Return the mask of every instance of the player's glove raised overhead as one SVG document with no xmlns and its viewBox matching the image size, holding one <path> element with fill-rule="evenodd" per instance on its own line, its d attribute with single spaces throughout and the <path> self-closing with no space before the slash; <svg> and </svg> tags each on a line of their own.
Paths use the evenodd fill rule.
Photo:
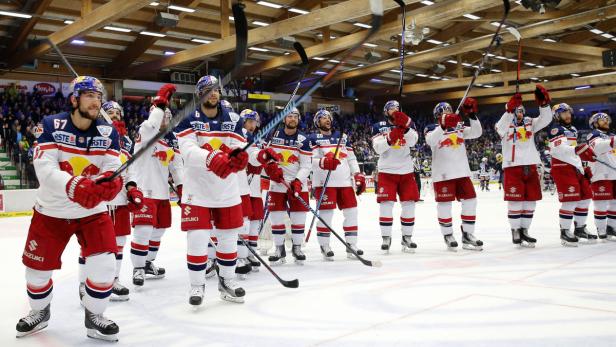
<svg viewBox="0 0 616 347">
<path fill-rule="evenodd" d="M 518 93 L 515 93 L 510 99 L 507 103 L 506 106 L 506 111 L 509 113 L 514 113 L 517 108 L 522 105 L 522 95 Z"/>
<path fill-rule="evenodd" d="M 543 107 L 549 105 L 551 101 L 551 99 L 549 95 L 548 90 L 543 87 L 542 85 L 538 84 L 537 84 L 534 92 L 535 96 L 535 100 L 537 104 L 541 107 Z"/>
</svg>

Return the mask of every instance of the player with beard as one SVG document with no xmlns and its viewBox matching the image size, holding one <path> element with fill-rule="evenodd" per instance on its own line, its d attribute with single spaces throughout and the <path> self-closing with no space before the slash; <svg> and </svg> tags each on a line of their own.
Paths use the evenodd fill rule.
<svg viewBox="0 0 616 347">
<path fill-rule="evenodd" d="M 246 169 L 249 158 L 248 153 L 238 150 L 247 143 L 242 131 L 243 125 L 239 115 L 227 111 L 220 103 L 220 93 L 218 80 L 213 76 L 202 76 L 196 86 L 196 94 L 200 99 L 209 93 L 209 97 L 197 106 L 196 111 L 181 122 L 175 130 L 178 138 L 181 154 L 184 161 L 186 177 L 191 177 L 184 183 L 184 193 L 182 197 L 182 218 L 181 229 L 187 234 L 187 265 L 189 272 L 190 290 L 189 303 L 194 306 L 202 305 L 205 287 L 205 273 L 208 256 L 208 243 L 211 235 L 215 232 L 217 238 L 216 255 L 219 272 L 218 289 L 223 300 L 242 303 L 246 292 L 235 281 L 235 271 L 237 256 L 237 240 L 243 226 L 243 217 L 237 172 Z"/>
<path fill-rule="evenodd" d="M 357 210 L 357 202 L 352 182 L 356 184 L 358 196 L 364 192 L 366 187 L 364 175 L 360 171 L 351 143 L 346 134 L 332 130 L 332 116 L 328 110 L 319 110 L 314 117 L 314 124 L 318 132 L 310 135 L 309 139 L 313 155 L 312 159 L 313 167 L 312 183 L 315 188 L 315 198 L 318 202 L 323 194 L 325 194 L 319 207 L 319 215 L 331 226 L 336 206 L 342 211 L 344 218 L 343 227 L 346 243 L 360 255 L 364 252 L 357 248 L 358 219 Z M 319 221 L 317 225 L 317 235 L 323 257 L 327 261 L 333 261 L 334 254 L 330 246 L 330 230 Z M 331 171 L 327 187 L 323 188 L 327 174 Z M 354 258 L 353 254 L 347 251 L 347 257 Z M 337 147 L 340 140 L 340 148 Z"/>
<path fill-rule="evenodd" d="M 123 181 L 121 177 L 102 183 L 95 182 L 100 178 L 110 176 L 121 164 L 119 159 L 120 153 L 119 137 L 117 131 L 110 125 L 98 118 L 105 89 L 98 79 L 87 76 L 79 76 L 71 82 L 71 111 L 45 117 L 43 121 L 43 129 L 33 156 L 33 162 L 40 185 L 37 191 L 35 207 L 22 257 L 26 270 L 27 292 L 31 308 L 30 313 L 16 324 L 17 337 L 24 336 L 45 328 L 50 318 L 50 305 L 53 289 L 52 272 L 61 267 L 61 256 L 72 235 L 76 235 L 85 258 L 85 294 L 83 299 L 87 335 L 92 338 L 116 341 L 119 330 L 117 324 L 103 316 L 112 291 L 115 275 L 115 254 L 117 250 L 113 223 L 107 211 L 107 202 L 113 200 L 123 187 Z"/>
</svg>

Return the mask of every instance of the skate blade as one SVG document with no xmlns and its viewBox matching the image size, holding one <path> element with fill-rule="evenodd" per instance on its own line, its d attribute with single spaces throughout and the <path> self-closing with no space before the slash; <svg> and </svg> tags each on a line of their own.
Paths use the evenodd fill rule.
<svg viewBox="0 0 616 347">
<path fill-rule="evenodd" d="M 451 252 L 457 252 L 458 250 L 457 246 L 455 247 L 447 246 L 447 250 Z"/>
<path fill-rule="evenodd" d="M 524 242 L 519 246 L 522 248 L 535 248 L 535 243 L 528 242 Z"/>
<path fill-rule="evenodd" d="M 405 247 L 407 246 L 402 246 L 402 249 L 401 249 L 403 253 L 405 253 L 414 254 L 416 249 L 415 248 Z"/>
<path fill-rule="evenodd" d="M 248 276 L 245 274 L 236 274 L 238 279 L 244 281 L 242 280 L 246 280 Z"/>
<path fill-rule="evenodd" d="M 570 242 L 562 240 L 561 241 L 561 245 L 565 247 L 578 247 L 578 243 Z"/>
<path fill-rule="evenodd" d="M 278 266 L 282 265 L 286 263 L 286 259 L 284 258 L 282 258 L 276 261 L 270 261 L 270 265 L 273 266 Z"/>
<path fill-rule="evenodd" d="M 48 325 L 48 321 L 46 321 L 39 323 L 33 330 L 26 332 L 16 332 L 16 337 L 18 338 L 23 337 L 34 334 L 35 333 L 47 327 Z"/>
<path fill-rule="evenodd" d="M 483 249 L 483 247 L 482 246 L 478 246 L 463 244 L 463 249 L 467 250 L 478 251 L 482 251 Z"/>
<path fill-rule="evenodd" d="M 255 273 L 259 272 L 259 267 L 255 266 L 253 266 L 251 270 L 251 272 Z"/>
<path fill-rule="evenodd" d="M 615 242 L 616 242 L 616 236 L 608 236 L 606 240 L 608 241 Z"/>
<path fill-rule="evenodd" d="M 147 273 L 145 279 L 147 280 L 151 280 L 155 279 L 153 280 L 161 279 L 165 277 L 165 274 L 159 275 L 149 275 Z"/>
<path fill-rule="evenodd" d="M 117 342 L 118 340 L 117 334 L 106 335 L 99 332 L 98 330 L 94 329 L 87 329 L 87 336 L 90 338 L 102 340 L 106 341 Z"/>
<path fill-rule="evenodd" d="M 235 297 L 230 295 L 226 293 L 220 292 L 220 295 L 221 299 L 227 301 L 235 303 L 244 303 L 244 298 L 242 297 Z"/>
<path fill-rule="evenodd" d="M 328 262 L 333 262 L 334 260 L 334 258 L 332 257 L 328 257 L 324 255 L 323 256 L 323 261 Z"/>
<path fill-rule="evenodd" d="M 382 254 L 387 255 L 391 252 L 390 251 L 389 249 L 382 249 L 381 247 Z"/>
<path fill-rule="evenodd" d="M 128 301 L 129 299 L 129 295 L 120 295 L 112 294 L 110 297 L 110 301 L 117 302 Z"/>
<path fill-rule="evenodd" d="M 303 266 L 305 261 L 306 260 L 299 260 L 295 259 L 294 262 L 297 265 Z"/>
</svg>

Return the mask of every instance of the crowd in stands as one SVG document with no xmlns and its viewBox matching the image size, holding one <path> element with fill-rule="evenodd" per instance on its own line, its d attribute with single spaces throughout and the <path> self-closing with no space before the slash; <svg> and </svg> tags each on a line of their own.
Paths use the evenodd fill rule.
<svg viewBox="0 0 616 347">
<path fill-rule="evenodd" d="M 36 93 L 14 93 L 8 91 L 0 93 L 0 124 L 2 128 L 0 142 L 20 171 L 23 188 L 38 186 L 32 163 L 32 153 L 35 140 L 35 128 L 44 116 L 55 114 L 68 109 L 67 99 L 60 92 L 51 97 L 44 97 Z M 347 133 L 354 146 L 357 157 L 367 175 L 375 170 L 377 157 L 371 147 L 372 125 L 384 119 L 380 113 L 369 114 L 344 115 L 334 114 L 335 127 Z M 490 164 L 495 165 L 496 155 L 500 150 L 500 139 L 493 127 L 499 117 L 482 117 L 480 112 L 480 118 L 484 129 L 483 134 L 479 139 L 466 142 L 471 170 L 477 170 L 483 157 L 487 157 Z M 150 106 L 149 99 L 147 98 L 140 102 L 123 101 L 125 121 L 129 136 L 134 139 L 139 125 L 147 118 Z M 419 162 L 426 166 L 430 166 L 430 149 L 424 142 L 423 129 L 434 121 L 431 113 L 419 115 L 410 112 L 420 136 L 415 152 Z M 306 132 L 314 132 L 313 113 L 307 113 L 302 117 L 300 128 Z M 540 151 L 547 147 L 547 138 L 545 131 L 536 135 Z M 587 129 L 586 117 L 576 117 L 576 126 L 580 129 Z M 260 111 L 262 124 L 267 124 L 274 114 Z"/>
</svg>

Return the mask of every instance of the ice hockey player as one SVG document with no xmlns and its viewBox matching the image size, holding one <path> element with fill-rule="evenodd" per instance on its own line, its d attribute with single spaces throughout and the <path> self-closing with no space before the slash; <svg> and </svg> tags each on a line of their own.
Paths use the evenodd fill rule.
<svg viewBox="0 0 616 347">
<path fill-rule="evenodd" d="M 592 149 L 596 156 L 596 161 L 590 163 L 590 167 L 592 172 L 591 185 L 593 195 L 594 217 L 596 227 L 599 239 L 616 241 L 616 168 L 616 152 L 615 148 L 614 134 L 610 132 L 611 117 L 604 113 L 596 113 L 590 117 L 589 123 L 592 131 L 588 136 L 588 144 Z"/>
<path fill-rule="evenodd" d="M 133 284 L 138 287 L 142 287 L 147 275 L 152 278 L 161 278 L 165 276 L 165 269 L 154 264 L 165 229 L 171 226 L 171 212 L 168 177 L 171 173 L 179 195 L 182 193 L 182 175 L 183 167 L 182 160 L 178 153 L 177 142 L 173 133 L 169 132 L 139 159 L 135 161 L 134 179 L 144 196 L 143 207 L 134 213 L 133 224 L 134 228 L 131 246 L 131 260 L 133 264 Z M 171 113 L 168 107 L 171 97 L 175 91 L 175 86 L 171 84 L 166 84 L 161 87 L 153 101 L 149 116 L 140 126 L 136 140 L 135 151 L 139 151 L 141 147 L 160 131 L 166 131 L 171 118 Z"/>
<path fill-rule="evenodd" d="M 307 258 L 301 248 L 304 237 L 306 214 L 307 210 L 295 196 L 297 193 L 304 201 L 309 202 L 307 179 L 311 170 L 311 158 L 312 154 L 309 142 L 306 136 L 298 130 L 301 114 L 296 108 L 282 120 L 284 127 L 276 130 L 268 145 L 258 153 L 258 159 L 271 181 L 269 195 L 267 203 L 272 225 L 272 233 L 276 252 L 268 258 L 272 265 L 278 265 L 286 263 L 285 237 L 286 232 L 285 217 L 288 211 L 291 222 L 292 254 L 297 265 L 302 265 Z M 289 184 L 291 192 L 282 184 L 283 180 Z"/>
<path fill-rule="evenodd" d="M 182 198 L 182 216 L 181 229 L 187 234 L 187 262 L 190 284 L 189 304 L 195 306 L 202 305 L 205 287 L 205 273 L 208 256 L 208 243 L 215 227 L 217 240 L 216 255 L 219 272 L 218 289 L 223 300 L 240 303 L 244 302 L 245 290 L 237 284 L 235 271 L 237 256 L 237 240 L 243 225 L 242 209 L 237 172 L 244 170 L 248 162 L 248 153 L 237 150 L 247 143 L 242 132 L 243 126 L 239 115 L 227 111 L 220 103 L 220 92 L 217 77 L 206 75 L 199 79 L 195 92 L 200 100 L 195 112 L 181 122 L 175 130 L 184 164 L 185 175 L 191 179 L 184 182 L 184 190 Z"/>
<path fill-rule="evenodd" d="M 504 184 L 504 199 L 508 204 L 508 217 L 512 234 L 512 241 L 515 246 L 535 247 L 536 239 L 529 236 L 529 230 L 537 201 L 542 199 L 540 176 L 538 170 L 541 160 L 535 144 L 534 135 L 539 131 L 548 126 L 552 119 L 552 112 L 550 106 L 550 97 L 548 91 L 540 85 L 536 85 L 535 100 L 539 108 L 539 117 L 535 118 L 527 117 L 525 108 L 522 104 L 522 98 L 521 94 L 515 94 L 506 105 L 506 111 L 496 125 L 496 129 L 501 139 L 503 154 Z"/>
<path fill-rule="evenodd" d="M 324 194 L 318 213 L 331 227 L 335 208 L 338 207 L 344 215 L 343 227 L 346 243 L 361 256 L 364 252 L 357 248 L 358 224 L 356 191 L 358 195 L 366 191 L 365 177 L 360 171 L 350 139 L 340 131 L 333 131 L 333 118 L 328 110 L 320 110 L 314 115 L 313 122 L 318 131 L 309 137 L 312 150 L 312 183 L 315 188 L 315 198 L 318 202 Z M 330 246 L 330 230 L 319 221 L 317 225 L 317 235 L 322 255 L 326 261 L 333 261 L 334 253 Z M 327 185 L 324 189 L 325 178 L 331 170 L 331 174 Z M 347 251 L 347 258 L 354 258 L 353 253 Z M 355 182 L 356 190 L 352 189 Z M 341 145 L 337 149 L 339 140 Z"/>
<path fill-rule="evenodd" d="M 559 216 L 561 235 L 561 242 L 563 246 L 577 247 L 579 238 L 589 241 L 596 241 L 597 236 L 586 232 L 586 222 L 590 201 L 592 194 L 589 180 L 586 176 L 582 161 L 589 161 L 594 160 L 594 154 L 587 144 L 577 144 L 577 129 L 572 125 L 573 117 L 573 110 L 566 102 L 553 106 L 554 121 L 547 132 L 550 144 L 551 162 L 552 169 L 551 173 L 556 186 L 561 207 L 559 211 Z M 571 233 L 571 223 L 574 219 L 575 230 Z"/>
<path fill-rule="evenodd" d="M 480 165 L 479 171 L 480 187 L 482 191 L 489 191 L 490 172 L 490 168 L 487 157 L 483 157 L 481 162 Z"/>
<path fill-rule="evenodd" d="M 463 249 L 482 250 L 483 242 L 475 238 L 474 233 L 476 214 L 476 194 L 470 178 L 471 174 L 468 162 L 465 141 L 477 138 L 482 134 L 481 124 L 477 118 L 478 109 L 476 100 L 472 98 L 467 98 L 462 107 L 465 114 L 469 119 L 470 126 L 466 126 L 459 115 L 454 113 L 450 105 L 445 102 L 438 103 L 433 112 L 438 124 L 430 125 L 425 129 L 426 143 L 431 147 L 432 155 L 432 177 L 437 207 L 437 216 L 445 242 L 449 250 L 456 251 L 458 244 L 453 235 L 452 220 L 452 201 L 458 199 L 461 203 L 462 237 Z"/>
<path fill-rule="evenodd" d="M 48 325 L 53 286 L 52 271 L 61 268 L 61 256 L 72 235 L 76 235 L 85 258 L 86 292 L 82 302 L 85 308 L 85 324 L 88 337 L 112 341 L 116 341 L 119 330 L 117 324 L 103 316 L 112 291 L 115 275 L 115 255 L 117 248 L 113 223 L 107 211 L 107 202 L 113 200 L 123 187 L 123 181 L 121 177 L 105 182 L 96 181 L 109 175 L 120 166 L 120 150 L 118 133 L 111 125 L 98 118 L 104 94 L 104 87 L 98 79 L 87 76 L 79 76 L 72 81 L 70 101 L 72 110 L 43 118 L 43 130 L 34 153 L 33 163 L 40 185 L 37 193 L 34 211 L 23 253 L 22 260 L 26 268 L 26 280 L 31 312 L 16 324 L 17 338 L 43 329 Z"/>
<path fill-rule="evenodd" d="M 111 301 L 125 301 L 129 299 L 129 289 L 122 285 L 119 281 L 119 276 L 121 269 L 123 257 L 123 248 L 126 243 L 126 238 L 131 232 L 131 212 L 136 212 L 142 208 L 143 204 L 143 194 L 137 187 L 135 182 L 131 178 L 131 173 L 135 168 L 130 167 L 121 174 L 126 188 L 121 191 L 108 205 L 108 211 L 113 221 L 116 238 L 117 249 L 116 258 L 115 280 L 110 298 Z M 123 109 L 116 101 L 107 101 L 102 106 L 103 110 L 108 114 L 113 123 L 113 125 L 119 135 L 120 151 L 120 160 L 122 164 L 128 160 L 132 154 L 133 144 L 132 140 L 128 137 L 127 132 L 123 118 Z M 85 263 L 85 259 L 80 256 L 80 300 L 85 294 L 85 275 L 84 271 Z"/>
<path fill-rule="evenodd" d="M 405 113 L 401 112 L 398 101 L 392 100 L 386 103 L 383 109 L 385 120 L 373 125 L 372 130 L 372 146 L 379 157 L 377 165 L 378 171 L 378 180 L 377 201 L 379 205 L 379 219 L 382 238 L 381 250 L 388 254 L 391 244 L 391 240 L 393 220 L 393 207 L 399 196 L 401 208 L 401 217 L 402 251 L 413 253 L 418 246 L 412 240 L 415 218 L 415 204 L 419 199 L 419 194 L 417 184 L 422 184 L 415 181 L 410 148 L 414 146 L 418 139 L 418 134 L 413 127 L 413 122 Z"/>
</svg>

